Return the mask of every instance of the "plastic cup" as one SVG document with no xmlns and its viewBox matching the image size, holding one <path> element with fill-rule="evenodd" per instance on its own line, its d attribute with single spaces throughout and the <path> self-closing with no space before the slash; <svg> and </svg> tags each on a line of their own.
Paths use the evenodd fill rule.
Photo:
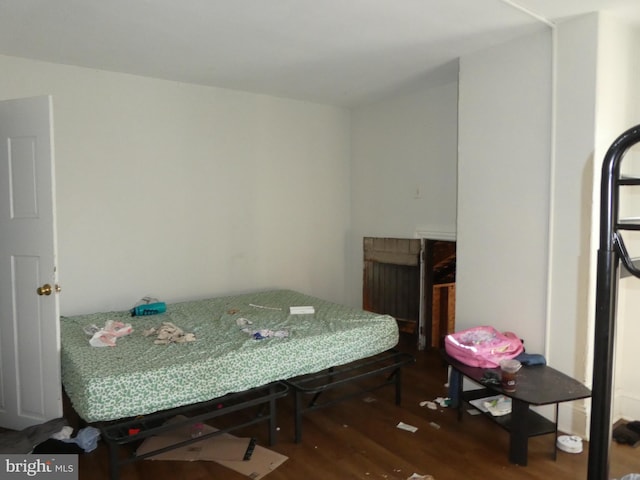
<svg viewBox="0 0 640 480">
<path fill-rule="evenodd" d="M 500 361 L 501 375 L 501 385 L 504 392 L 515 392 L 517 385 L 517 373 L 520 369 L 522 365 L 518 360 L 512 359 L 504 360 Z"/>
</svg>

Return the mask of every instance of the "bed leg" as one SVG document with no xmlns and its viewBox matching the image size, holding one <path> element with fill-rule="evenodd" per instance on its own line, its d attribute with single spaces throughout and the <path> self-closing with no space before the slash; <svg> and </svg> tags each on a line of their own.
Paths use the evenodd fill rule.
<svg viewBox="0 0 640 480">
<path fill-rule="evenodd" d="M 295 390 L 295 396 L 294 419 L 295 439 L 295 443 L 300 443 L 302 436 L 302 394 L 299 390 Z"/>
<path fill-rule="evenodd" d="M 402 381 L 401 371 L 402 371 L 401 367 L 398 367 L 395 373 L 396 378 L 395 379 L 395 402 L 398 407 L 401 403 Z"/>
<path fill-rule="evenodd" d="M 119 480 L 119 446 L 116 444 L 108 442 L 109 458 L 109 476 L 110 480 Z"/>
<path fill-rule="evenodd" d="M 271 384 L 270 389 L 270 393 L 272 397 L 269 402 L 269 445 L 271 446 L 275 445 L 276 441 L 277 429 L 277 419 L 276 398 L 273 396 L 276 392 L 276 386 Z"/>
</svg>

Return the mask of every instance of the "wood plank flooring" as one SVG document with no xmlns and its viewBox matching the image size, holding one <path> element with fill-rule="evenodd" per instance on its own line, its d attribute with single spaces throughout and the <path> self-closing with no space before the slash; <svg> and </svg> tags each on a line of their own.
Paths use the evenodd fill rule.
<svg viewBox="0 0 640 480">
<path fill-rule="evenodd" d="M 420 406 L 419 402 L 446 395 L 446 369 L 436 351 L 417 352 L 410 346 L 403 349 L 417 354 L 416 364 L 405 368 L 402 407 L 395 406 L 393 388 L 387 387 L 374 393 L 307 414 L 304 419 L 302 443 L 293 442 L 293 421 L 291 397 L 282 400 L 279 404 L 278 420 L 279 428 L 277 444 L 269 448 L 289 457 L 285 463 L 267 475 L 267 480 L 325 480 L 330 479 L 405 480 L 415 472 L 422 475 L 430 474 L 437 480 L 473 480 L 506 479 L 511 480 L 586 479 L 588 454 L 586 450 L 580 454 L 558 453 L 557 461 L 553 460 L 553 435 L 532 438 L 529 442 L 529 464 L 525 467 L 510 464 L 507 458 L 508 434 L 483 416 L 471 416 L 465 413 L 462 421 L 458 421 L 456 410 L 441 407 L 436 411 Z M 121 480 L 217 479 L 230 480 L 247 480 L 244 476 L 212 462 L 143 461 L 122 468 Z M 627 473 L 640 472 L 640 449 L 612 443 L 610 478 L 618 478 Z M 109 479 L 107 448 L 101 441 L 97 450 L 79 457 L 79 479 Z M 266 424 L 259 424 L 233 434 L 239 436 L 255 436 L 260 445 L 267 446 Z M 401 421 L 419 428 L 414 434 L 395 427 Z"/>
</svg>

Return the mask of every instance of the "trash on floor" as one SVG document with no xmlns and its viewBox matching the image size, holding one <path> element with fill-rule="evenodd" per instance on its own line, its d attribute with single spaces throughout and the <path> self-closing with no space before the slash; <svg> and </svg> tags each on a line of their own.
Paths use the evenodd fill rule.
<svg viewBox="0 0 640 480">
<path fill-rule="evenodd" d="M 170 450 L 147 458 L 146 460 L 213 461 L 253 479 L 258 480 L 263 477 L 286 461 L 288 457 L 255 444 L 250 438 L 236 437 L 228 433 L 224 433 L 180 448 Z M 137 455 L 142 455 L 174 444 L 192 438 L 192 428 L 184 427 L 162 433 L 156 436 L 147 438 L 140 446 L 137 451 Z M 217 429 L 202 423 L 203 435 L 210 434 Z M 250 458 L 245 460 L 249 446 L 253 443 Z M 170 421 L 182 421 L 185 417 L 179 416 Z"/>
<path fill-rule="evenodd" d="M 422 475 L 415 473 L 413 473 L 409 478 L 408 476 L 407 480 L 435 480 L 433 476 L 429 475 Z"/>
<path fill-rule="evenodd" d="M 71 437 L 60 440 L 66 443 L 75 443 L 86 452 L 88 453 L 96 449 L 98 445 L 98 441 L 100 440 L 100 431 L 94 427 L 89 426 L 79 430 L 75 437 Z"/>
<path fill-rule="evenodd" d="M 437 410 L 437 405 L 435 402 L 431 401 L 423 401 L 418 404 L 422 407 L 426 407 L 432 410 Z"/>
<path fill-rule="evenodd" d="M 426 407 L 433 410 L 437 410 L 438 406 L 445 408 L 451 406 L 451 399 L 447 397 L 438 397 L 432 401 L 423 401 L 418 404 L 422 407 Z"/>
<path fill-rule="evenodd" d="M 557 448 L 562 451 L 569 453 L 581 453 L 583 450 L 583 443 L 581 438 L 577 436 L 571 435 L 560 435 L 557 439 Z"/>
<path fill-rule="evenodd" d="M 403 422 L 399 422 L 397 425 L 397 428 L 408 431 L 414 433 L 418 430 L 418 428 L 414 426 L 407 424 Z"/>
</svg>

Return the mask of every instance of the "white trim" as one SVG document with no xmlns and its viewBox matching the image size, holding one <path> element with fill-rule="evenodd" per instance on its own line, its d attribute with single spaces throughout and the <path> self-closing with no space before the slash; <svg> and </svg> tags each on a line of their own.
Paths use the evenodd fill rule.
<svg viewBox="0 0 640 480">
<path fill-rule="evenodd" d="M 588 426 L 590 421 L 590 399 L 583 399 L 579 401 L 561 403 L 559 406 L 558 431 L 572 435 L 577 435 L 588 441 L 589 439 L 590 430 Z"/>
<path fill-rule="evenodd" d="M 456 241 L 457 237 L 457 231 L 447 231 L 437 227 L 429 226 L 425 227 L 417 227 L 415 233 L 415 238 L 418 238 L 434 240 Z"/>
<path fill-rule="evenodd" d="M 617 391 L 615 395 L 615 401 L 618 407 L 616 412 L 614 412 L 613 420 L 614 422 L 620 419 L 623 419 L 629 421 L 640 418 L 640 397 L 633 392 Z"/>
<path fill-rule="evenodd" d="M 544 352 L 548 361 L 552 361 L 550 333 L 552 330 L 552 298 L 554 286 L 553 281 L 554 249 L 555 223 L 556 179 L 557 157 L 557 126 L 558 104 L 557 96 L 558 72 L 558 34 L 556 26 L 552 23 L 551 28 L 551 33 L 552 49 L 551 53 L 552 59 L 552 73 L 551 124 L 551 144 L 549 172 L 549 207 L 548 238 L 547 287 L 546 298 L 545 341 Z"/>
<path fill-rule="evenodd" d="M 511 0 L 500 0 L 504 3 L 524 13 L 545 24 L 551 27 L 555 27 L 555 23 L 550 20 L 542 15 L 536 13 L 526 8 Z"/>
</svg>

